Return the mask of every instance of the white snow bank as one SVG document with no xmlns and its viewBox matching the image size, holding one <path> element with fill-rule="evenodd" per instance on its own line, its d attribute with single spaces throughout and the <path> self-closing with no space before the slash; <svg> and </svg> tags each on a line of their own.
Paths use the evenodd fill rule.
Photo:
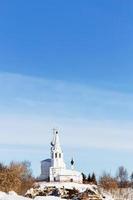
<svg viewBox="0 0 133 200">
<path fill-rule="evenodd" d="M 9 191 L 8 194 L 11 195 L 17 195 L 17 193 L 13 191 Z"/>
<path fill-rule="evenodd" d="M 31 199 L 20 196 L 15 193 L 14 192 L 14 195 L 12 191 L 11 194 L 7 194 L 3 192 L 0 192 L 0 200 L 31 200 Z"/>
<path fill-rule="evenodd" d="M 59 197 L 51 196 L 39 197 L 39 196 L 34 199 L 36 200 L 67 200 Z"/>
<path fill-rule="evenodd" d="M 7 194 L 3 192 L 2 192 L 0 192 L 0 200 Z"/>
<path fill-rule="evenodd" d="M 32 200 L 32 199 L 17 195 L 16 193 L 12 191 L 13 192 L 9 192 L 9 194 L 2 192 L 0 192 L 0 200 Z M 39 196 L 34 199 L 35 200 L 64 200 L 58 197 L 51 196 L 39 197 Z"/>
<path fill-rule="evenodd" d="M 0 200 L 32 200 L 29 198 L 24 197 L 17 195 L 16 193 L 12 194 L 14 193 L 11 194 L 7 194 L 3 192 L 0 192 Z M 64 200 L 66 199 L 62 199 L 59 197 L 51 196 L 39 197 L 39 196 L 34 199 L 35 200 Z M 108 196 L 107 198 L 107 195 L 105 199 L 108 200 L 114 200 L 112 198 Z"/>
</svg>

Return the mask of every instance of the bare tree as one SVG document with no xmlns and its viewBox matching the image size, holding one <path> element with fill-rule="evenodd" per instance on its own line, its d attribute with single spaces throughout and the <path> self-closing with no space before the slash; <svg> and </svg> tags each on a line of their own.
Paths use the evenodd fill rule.
<svg viewBox="0 0 133 200">
<path fill-rule="evenodd" d="M 99 185 L 104 189 L 110 191 L 108 190 L 113 190 L 118 188 L 117 182 L 115 178 L 114 178 L 108 173 L 104 172 L 102 176 L 100 177 L 99 181 Z"/>
<path fill-rule="evenodd" d="M 27 190 L 28 189 L 33 185 L 34 179 L 32 176 L 32 174 L 30 166 L 30 162 L 26 161 L 22 162 L 11 162 L 9 166 L 6 166 L 2 164 L 0 164 L 0 190 L 6 192 L 13 190 L 18 193 L 20 194 L 24 194 Z"/>
<path fill-rule="evenodd" d="M 127 169 L 122 166 L 121 165 L 118 169 L 116 178 L 117 178 L 118 183 L 120 188 L 124 188 L 128 186 L 128 174 Z"/>
</svg>

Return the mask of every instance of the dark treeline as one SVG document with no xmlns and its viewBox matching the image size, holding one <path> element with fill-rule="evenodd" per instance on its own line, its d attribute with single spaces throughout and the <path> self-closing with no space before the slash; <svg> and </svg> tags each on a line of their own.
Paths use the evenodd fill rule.
<svg viewBox="0 0 133 200">
<path fill-rule="evenodd" d="M 83 182 L 85 184 L 96 184 L 97 186 L 97 182 L 96 178 L 95 173 L 90 174 L 87 176 L 83 173 L 82 172 Z"/>
<path fill-rule="evenodd" d="M 133 171 L 130 175 L 128 172 L 126 168 L 122 166 L 120 166 L 117 170 L 116 174 L 117 175 L 113 176 L 109 173 L 105 172 L 100 176 L 98 180 L 97 180 L 94 172 L 91 176 L 90 173 L 87 177 L 83 172 L 82 174 L 83 178 L 83 182 L 86 184 L 96 184 L 103 188 L 103 189 L 108 190 L 122 188 L 129 188 L 129 187 L 133 188 Z"/>
</svg>

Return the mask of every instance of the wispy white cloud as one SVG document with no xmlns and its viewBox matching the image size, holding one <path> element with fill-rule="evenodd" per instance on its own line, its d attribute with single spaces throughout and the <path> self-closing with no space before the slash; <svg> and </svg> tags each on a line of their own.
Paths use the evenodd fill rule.
<svg viewBox="0 0 133 200">
<path fill-rule="evenodd" d="M 13 108 L 20 110 L 21 107 L 29 111 L 33 108 L 32 112 L 33 111 L 44 112 L 51 115 L 56 114 L 62 115 L 64 113 L 65 117 L 68 116 L 83 117 L 85 116 L 85 118 L 90 116 L 95 118 L 99 117 L 106 118 L 113 118 L 117 117 L 122 118 L 124 115 L 124 119 L 132 116 L 133 110 L 133 96 L 130 92 L 129 94 L 116 91 L 111 91 L 100 88 L 96 88 L 92 86 L 87 85 L 83 85 L 76 83 L 68 83 L 63 81 L 55 80 L 49 80 L 45 79 L 26 76 L 17 74 L 12 74 L 4 73 L 0 75 L 0 91 L 1 97 L 0 101 L 2 106 L 8 106 L 8 109 Z"/>
<path fill-rule="evenodd" d="M 133 136 L 132 113 L 133 115 L 133 96 L 130 92 L 129 94 L 123 92 L 106 90 L 102 88 L 97 88 L 87 85 L 83 85 L 76 83 L 69 83 L 59 80 L 49 80 L 41 78 L 31 77 L 18 74 L 0 73 L 0 107 L 1 111 L 0 118 L 0 144 L 35 144 L 44 145 L 50 143 L 52 128 L 56 126 L 62 131 L 61 137 L 64 145 L 69 145 L 73 146 L 86 147 L 107 148 L 120 149 L 133 150 L 132 144 Z"/>
</svg>

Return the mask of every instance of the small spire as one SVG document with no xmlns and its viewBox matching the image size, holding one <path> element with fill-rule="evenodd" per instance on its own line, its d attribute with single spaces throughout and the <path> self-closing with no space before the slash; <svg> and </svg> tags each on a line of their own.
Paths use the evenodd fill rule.
<svg viewBox="0 0 133 200">
<path fill-rule="evenodd" d="M 74 159 L 72 157 L 71 162 L 71 168 L 73 171 L 74 167 Z"/>
<path fill-rule="evenodd" d="M 58 131 L 54 132 L 56 133 L 55 136 L 55 148 L 56 148 L 60 149 L 61 147 L 60 148 L 60 143 Z"/>
<path fill-rule="evenodd" d="M 52 148 L 55 144 L 55 134 L 56 130 L 57 129 L 53 128 L 53 138 L 51 142 L 51 143 Z"/>
<path fill-rule="evenodd" d="M 71 165 L 74 165 L 74 161 L 72 157 L 71 161 Z"/>
<path fill-rule="evenodd" d="M 53 131 L 53 136 L 54 134 L 53 139 L 51 143 L 51 148 L 54 149 L 58 150 L 59 152 L 62 151 L 61 148 L 60 141 L 59 137 L 58 130 L 54 128 Z"/>
</svg>

